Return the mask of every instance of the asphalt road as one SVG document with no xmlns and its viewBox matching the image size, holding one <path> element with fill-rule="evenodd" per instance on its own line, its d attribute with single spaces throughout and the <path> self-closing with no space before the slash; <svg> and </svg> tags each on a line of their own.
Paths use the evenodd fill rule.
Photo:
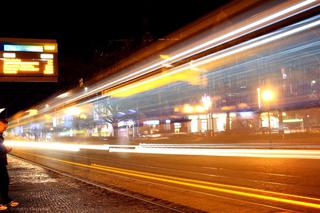
<svg viewBox="0 0 320 213">
<path fill-rule="evenodd" d="M 33 150 L 29 149 L 16 148 L 13 154 L 61 171 L 83 178 L 109 186 L 121 188 L 133 192 L 149 196 L 209 212 L 280 212 L 284 211 L 291 212 L 299 212 L 303 211 L 314 212 L 320 211 L 320 183 L 319 179 L 320 169 L 319 159 L 298 159 L 243 157 L 230 157 L 196 156 L 152 154 L 122 153 L 111 153 L 106 151 L 84 150 L 77 152 Z"/>
</svg>

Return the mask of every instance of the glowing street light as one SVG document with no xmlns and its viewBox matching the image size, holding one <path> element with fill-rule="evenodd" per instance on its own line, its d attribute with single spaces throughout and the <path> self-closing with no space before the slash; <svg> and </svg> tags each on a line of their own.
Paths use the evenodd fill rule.
<svg viewBox="0 0 320 213">
<path fill-rule="evenodd" d="M 264 102 L 269 102 L 273 100 L 274 100 L 274 96 L 275 96 L 273 91 L 269 90 L 264 90 L 262 93 L 262 98 Z"/>
<path fill-rule="evenodd" d="M 263 103 L 266 104 L 268 112 L 267 114 L 268 116 L 268 123 L 269 139 L 270 144 L 271 142 L 271 128 L 270 111 L 270 104 L 273 100 L 274 102 L 275 97 L 275 93 L 270 89 L 266 89 L 264 90 L 263 90 L 261 95 L 262 97 Z"/>
</svg>

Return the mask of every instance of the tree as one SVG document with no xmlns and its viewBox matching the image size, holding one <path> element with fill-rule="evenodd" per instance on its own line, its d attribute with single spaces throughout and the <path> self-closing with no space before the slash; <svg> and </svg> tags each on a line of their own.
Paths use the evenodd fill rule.
<svg viewBox="0 0 320 213">
<path fill-rule="evenodd" d="M 94 110 L 99 120 L 103 120 L 102 121 L 112 125 L 113 129 L 113 136 L 116 137 L 118 136 L 118 130 L 117 132 L 119 122 L 124 120 L 127 119 L 127 115 L 124 113 L 120 111 L 120 107 L 118 103 L 109 96 L 105 98 L 101 99 L 94 103 Z"/>
</svg>

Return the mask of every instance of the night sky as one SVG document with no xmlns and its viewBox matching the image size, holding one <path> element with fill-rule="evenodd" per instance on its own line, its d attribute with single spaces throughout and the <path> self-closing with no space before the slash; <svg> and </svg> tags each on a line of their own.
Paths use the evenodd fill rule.
<svg viewBox="0 0 320 213">
<path fill-rule="evenodd" d="M 10 116 L 19 111 L 30 107 L 52 95 L 76 86 L 80 78 L 83 78 L 85 83 L 98 72 L 153 42 L 158 40 L 191 22 L 209 13 L 230 1 L 205 0 L 180 1 L 176 0 L 148 1 L 120 1 L 111 1 L 74 1 L 74 3 L 62 4 L 54 1 L 44 3 L 34 2 L 39 6 L 33 5 L 29 2 L 25 5 L 19 5 L 15 2 L 9 5 L 1 4 L 3 20 L 1 24 L 0 37 L 57 39 L 59 47 L 59 83 L 6 83 L 0 82 L 0 108 L 7 108 L 6 112 L 1 114 L 1 117 Z"/>
</svg>

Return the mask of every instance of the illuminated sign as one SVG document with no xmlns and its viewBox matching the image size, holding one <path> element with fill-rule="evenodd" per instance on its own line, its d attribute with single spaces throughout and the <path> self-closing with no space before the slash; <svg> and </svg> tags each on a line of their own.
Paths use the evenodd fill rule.
<svg viewBox="0 0 320 213">
<path fill-rule="evenodd" d="M 58 51 L 57 42 L 54 40 L 30 39 L 22 39 L 0 38 L 0 82 L 46 82 L 56 82 L 58 77 L 58 66 L 57 55 Z"/>
</svg>

